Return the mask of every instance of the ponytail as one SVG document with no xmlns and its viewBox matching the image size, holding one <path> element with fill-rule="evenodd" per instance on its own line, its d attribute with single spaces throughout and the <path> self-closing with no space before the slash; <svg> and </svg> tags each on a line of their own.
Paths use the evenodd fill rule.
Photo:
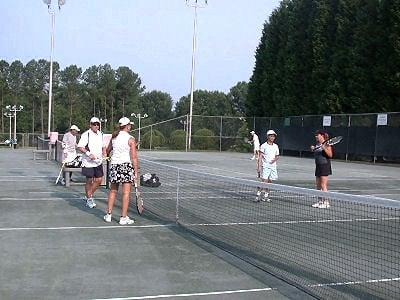
<svg viewBox="0 0 400 300">
<path fill-rule="evenodd" d="M 125 129 L 127 125 L 123 125 L 125 126 L 119 126 L 112 134 L 112 139 L 116 138 L 119 134 L 121 131 L 121 130 Z"/>
</svg>

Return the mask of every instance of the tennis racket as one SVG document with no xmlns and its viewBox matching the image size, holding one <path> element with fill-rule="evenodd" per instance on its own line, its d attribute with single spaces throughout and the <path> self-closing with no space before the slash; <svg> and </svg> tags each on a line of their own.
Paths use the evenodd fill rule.
<svg viewBox="0 0 400 300">
<path fill-rule="evenodd" d="M 59 173 L 57 178 L 55 182 L 55 184 L 58 184 L 59 180 L 60 181 L 63 170 L 66 163 L 67 162 L 63 162 Z"/>
<path fill-rule="evenodd" d="M 136 180 L 135 179 L 134 184 L 135 191 L 136 205 L 137 211 L 139 215 L 142 215 L 144 210 L 144 206 L 143 199 L 142 199 L 140 191 Z"/>
<path fill-rule="evenodd" d="M 332 146 L 341 142 L 343 138 L 342 136 L 336 136 L 338 137 L 334 137 L 325 141 L 320 145 L 315 147 L 314 150 L 321 148 L 323 145 L 327 145 Z"/>
<path fill-rule="evenodd" d="M 252 142 L 248 139 L 250 138 L 244 137 L 243 140 L 244 143 L 252 144 Z"/>
</svg>

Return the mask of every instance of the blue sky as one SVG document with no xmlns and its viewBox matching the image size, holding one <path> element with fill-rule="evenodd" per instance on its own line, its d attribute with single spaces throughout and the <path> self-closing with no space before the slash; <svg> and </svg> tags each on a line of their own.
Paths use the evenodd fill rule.
<svg viewBox="0 0 400 300">
<path fill-rule="evenodd" d="M 75 63 L 84 70 L 89 66 L 109 63 L 113 67 L 128 66 L 141 77 L 147 91 L 158 90 L 170 93 L 175 101 L 190 92 L 190 83 L 193 24 L 194 10 L 185 5 L 185 0 L 66 0 L 66 4 L 56 14 L 56 25 L 54 59 L 59 62 L 62 68 Z M 208 0 L 208 6 L 198 10 L 198 24 L 195 89 L 217 90 L 226 92 L 239 81 L 248 81 L 254 66 L 254 53 L 260 39 L 263 25 L 274 9 L 278 7 L 280 0 Z M 10 62 L 19 58 L 25 65 L 30 59 L 50 58 L 50 17 L 45 4 L 40 0 L 1 0 L 0 5 L 0 58 Z"/>
</svg>

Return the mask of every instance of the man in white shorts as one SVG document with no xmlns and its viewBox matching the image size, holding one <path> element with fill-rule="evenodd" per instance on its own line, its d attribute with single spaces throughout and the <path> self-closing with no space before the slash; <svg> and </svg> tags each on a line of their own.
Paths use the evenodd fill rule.
<svg viewBox="0 0 400 300">
<path fill-rule="evenodd" d="M 253 149 L 253 157 L 250 159 L 253 160 L 256 158 L 258 158 L 258 153 L 260 149 L 260 143 L 258 135 L 253 131 L 250 132 L 250 133 L 252 137 Z"/>
<path fill-rule="evenodd" d="M 257 170 L 263 182 L 272 183 L 272 181 L 278 179 L 277 167 L 277 163 L 276 163 L 279 158 L 279 149 L 278 145 L 274 143 L 277 135 L 274 130 L 268 130 L 267 135 L 267 141 L 261 145 L 257 165 Z M 260 189 L 257 191 L 256 202 L 263 201 L 270 201 L 269 196 L 269 191 L 266 189 Z M 262 192 L 264 192 L 263 198 L 261 196 Z M 262 165 L 262 170 L 260 169 Z"/>
</svg>

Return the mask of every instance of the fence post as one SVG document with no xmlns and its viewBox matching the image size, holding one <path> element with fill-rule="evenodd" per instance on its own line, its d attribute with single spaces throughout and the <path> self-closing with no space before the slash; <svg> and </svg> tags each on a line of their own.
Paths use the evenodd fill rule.
<svg viewBox="0 0 400 300">
<path fill-rule="evenodd" d="M 179 192 L 180 178 L 180 174 L 179 170 L 180 170 L 178 167 L 177 172 L 177 181 L 176 198 L 176 211 L 175 220 L 178 225 L 179 219 Z"/>
<path fill-rule="evenodd" d="M 345 158 L 346 156 L 346 163 L 348 160 L 349 145 L 350 135 L 351 119 L 351 115 L 348 115 L 348 123 L 347 128 L 348 126 L 347 133 L 346 150 Z"/>
<path fill-rule="evenodd" d="M 376 119 L 375 133 L 374 150 L 373 162 L 375 165 L 377 158 L 377 147 L 378 131 L 378 126 L 379 128 L 377 120 L 378 115 L 377 114 Z"/>
<path fill-rule="evenodd" d="M 222 132 L 223 120 L 221 115 L 220 120 L 220 136 L 219 149 L 221 153 L 222 151 Z"/>
<path fill-rule="evenodd" d="M 152 133 L 153 135 L 152 127 L 154 126 L 150 126 L 150 140 L 149 147 L 151 151 L 152 149 Z"/>
</svg>

